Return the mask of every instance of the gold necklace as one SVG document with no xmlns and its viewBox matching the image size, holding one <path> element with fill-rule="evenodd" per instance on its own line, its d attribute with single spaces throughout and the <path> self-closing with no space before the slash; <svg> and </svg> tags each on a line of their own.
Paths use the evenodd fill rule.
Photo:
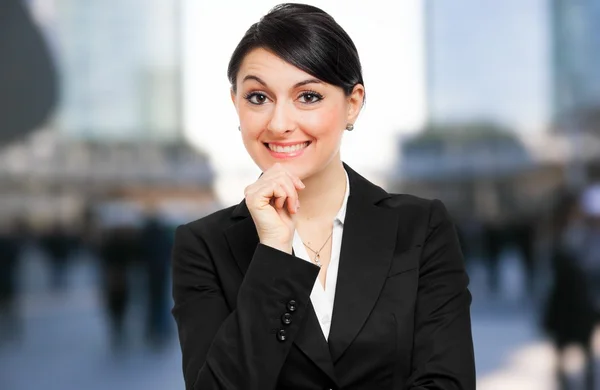
<svg viewBox="0 0 600 390">
<path fill-rule="evenodd" d="M 311 248 L 303 241 L 302 241 L 305 246 L 311 251 L 314 253 L 315 253 L 315 257 L 314 261 L 318 267 L 322 267 L 322 265 L 320 261 L 320 253 L 323 249 L 329 240 L 332 236 L 333 232 L 333 229 L 332 231 L 327 239 L 320 249 L 317 251 L 316 251 Z"/>
</svg>

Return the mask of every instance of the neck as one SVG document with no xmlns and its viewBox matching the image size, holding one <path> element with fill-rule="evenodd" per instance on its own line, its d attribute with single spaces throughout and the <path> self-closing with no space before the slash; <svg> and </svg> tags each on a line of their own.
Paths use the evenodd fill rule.
<svg viewBox="0 0 600 390">
<path fill-rule="evenodd" d="M 322 219 L 333 219 L 341 206 L 346 189 L 346 174 L 342 163 L 340 159 L 336 157 L 329 165 L 319 172 L 302 180 L 306 187 L 298 193 L 300 204 L 300 208 L 297 217 L 300 221 L 308 221 Z"/>
</svg>

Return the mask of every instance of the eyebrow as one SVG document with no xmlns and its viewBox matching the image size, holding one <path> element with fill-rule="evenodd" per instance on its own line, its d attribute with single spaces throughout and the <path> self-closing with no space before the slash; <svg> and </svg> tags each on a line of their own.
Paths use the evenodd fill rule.
<svg viewBox="0 0 600 390">
<path fill-rule="evenodd" d="M 320 80 L 313 78 L 309 79 L 307 79 L 294 84 L 293 88 L 297 88 L 308 84 L 320 84 L 324 83 Z M 267 83 L 261 79 L 257 76 L 252 75 L 249 75 L 245 76 L 242 82 L 244 82 L 248 80 L 254 80 L 266 87 L 267 87 Z"/>
</svg>

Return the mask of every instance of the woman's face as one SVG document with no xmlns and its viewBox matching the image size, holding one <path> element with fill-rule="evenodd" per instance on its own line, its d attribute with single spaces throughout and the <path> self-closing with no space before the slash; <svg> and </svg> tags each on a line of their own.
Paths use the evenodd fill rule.
<svg viewBox="0 0 600 390">
<path fill-rule="evenodd" d="M 355 122 L 361 108 L 364 94 L 363 85 L 357 85 L 350 96 L 346 96 L 341 88 L 323 82 L 304 72 L 264 49 L 256 49 L 247 54 L 242 63 L 236 81 L 237 93 L 231 93 L 239 118 L 242 136 L 245 147 L 251 157 L 261 170 L 265 171 L 278 162 L 282 164 L 293 174 L 305 179 L 322 170 L 332 161 L 339 158 L 339 152 L 342 136 L 347 124 Z"/>
</svg>

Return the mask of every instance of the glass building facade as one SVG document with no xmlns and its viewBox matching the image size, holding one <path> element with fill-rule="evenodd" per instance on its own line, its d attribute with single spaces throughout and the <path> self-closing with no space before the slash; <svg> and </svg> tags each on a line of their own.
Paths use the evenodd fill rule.
<svg viewBox="0 0 600 390">
<path fill-rule="evenodd" d="M 553 77 L 553 92 L 552 97 L 553 119 L 559 123 L 590 110 L 600 110 L 600 0 L 551 0 L 552 45 Z"/>
<path fill-rule="evenodd" d="M 62 93 L 57 125 L 65 135 L 74 138 L 126 141 L 141 139 L 171 141 L 181 137 L 181 120 L 180 7 L 179 1 L 147 0 L 122 0 L 118 1 L 86 0 L 54 0 L 55 24 L 53 34 L 60 73 L 64 76 L 61 81 Z"/>
</svg>

